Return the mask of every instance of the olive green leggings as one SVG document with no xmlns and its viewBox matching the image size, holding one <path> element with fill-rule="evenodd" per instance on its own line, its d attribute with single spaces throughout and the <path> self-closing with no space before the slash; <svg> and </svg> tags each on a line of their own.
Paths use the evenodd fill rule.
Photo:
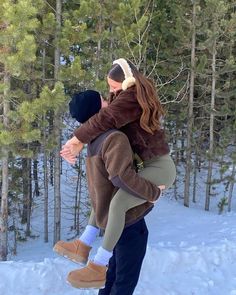
<svg viewBox="0 0 236 295">
<path fill-rule="evenodd" d="M 142 204 L 146 202 L 146 200 L 136 197 L 121 189 L 119 189 L 113 198 L 110 204 L 107 224 L 103 240 L 102 247 L 108 251 L 112 252 L 121 235 L 125 225 L 125 215 L 128 210 L 134 207 Z M 154 160 L 146 161 L 144 163 L 144 167 L 138 174 L 142 177 L 157 185 L 165 185 L 167 190 L 173 183 L 175 179 L 176 175 L 176 170 L 175 165 L 172 159 L 169 155 L 165 155 Z M 97 226 L 96 225 L 95 215 L 92 209 L 89 221 L 89 224 L 93 226 Z"/>
</svg>

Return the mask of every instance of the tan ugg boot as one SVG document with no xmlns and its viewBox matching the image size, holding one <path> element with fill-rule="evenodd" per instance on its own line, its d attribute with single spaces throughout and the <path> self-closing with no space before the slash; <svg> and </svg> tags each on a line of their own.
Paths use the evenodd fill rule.
<svg viewBox="0 0 236 295">
<path fill-rule="evenodd" d="M 53 249 L 56 252 L 60 255 L 65 257 L 75 262 L 83 264 L 86 264 L 88 259 L 89 253 L 92 247 L 89 246 L 85 244 L 81 241 L 80 240 L 76 240 L 71 242 L 58 241 L 55 245 Z"/>
<path fill-rule="evenodd" d="M 73 287 L 78 288 L 97 288 L 97 289 L 101 288 L 105 286 L 106 276 L 107 267 L 106 266 L 98 265 L 91 261 L 89 261 L 86 267 L 77 270 L 71 271 L 68 275 L 67 280 Z"/>
</svg>

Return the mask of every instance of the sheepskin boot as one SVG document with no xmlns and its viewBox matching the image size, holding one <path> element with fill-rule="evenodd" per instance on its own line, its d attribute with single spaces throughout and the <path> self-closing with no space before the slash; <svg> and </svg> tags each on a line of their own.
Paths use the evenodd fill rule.
<svg viewBox="0 0 236 295">
<path fill-rule="evenodd" d="M 71 271 L 68 275 L 67 280 L 73 287 L 78 288 L 86 289 L 89 288 L 94 288 L 99 289 L 105 286 L 106 276 L 107 267 L 102 265 L 97 264 L 91 261 L 89 261 L 86 267 L 77 270 Z"/>
<path fill-rule="evenodd" d="M 83 243 L 83 242 L 79 240 L 77 240 L 70 242 L 58 241 L 55 245 L 53 249 L 54 251 L 60 255 L 65 257 L 75 262 L 82 264 L 86 264 L 88 260 L 89 253 L 92 247 L 89 246 Z"/>
</svg>

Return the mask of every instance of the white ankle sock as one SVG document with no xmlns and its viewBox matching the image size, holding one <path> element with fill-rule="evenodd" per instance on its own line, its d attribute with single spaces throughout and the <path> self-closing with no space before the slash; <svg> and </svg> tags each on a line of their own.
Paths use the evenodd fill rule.
<svg viewBox="0 0 236 295">
<path fill-rule="evenodd" d="M 99 247 L 97 252 L 95 256 L 93 261 L 95 261 L 93 262 L 100 265 L 104 265 L 104 266 L 108 265 L 109 259 L 112 257 L 113 253 L 114 252 L 110 252 L 105 249 L 101 247 Z"/>
<path fill-rule="evenodd" d="M 99 228 L 95 227 L 91 225 L 87 225 L 83 233 L 79 239 L 81 241 L 86 244 L 86 245 L 91 246 L 95 240 L 97 235 L 99 232 Z"/>
</svg>

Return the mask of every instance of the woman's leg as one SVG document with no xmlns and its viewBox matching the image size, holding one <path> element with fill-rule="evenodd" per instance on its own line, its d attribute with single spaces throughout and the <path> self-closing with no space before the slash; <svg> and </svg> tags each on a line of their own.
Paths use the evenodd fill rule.
<svg viewBox="0 0 236 295">
<path fill-rule="evenodd" d="M 96 222 L 94 212 L 92 209 L 89 221 L 89 222 L 79 239 L 70 242 L 60 241 L 57 242 L 54 247 L 54 251 L 58 253 L 58 254 L 68 258 L 71 260 L 76 262 L 85 264 L 87 262 L 92 245 L 96 238 L 98 233 L 99 233 L 99 229 L 96 226 Z"/>
<path fill-rule="evenodd" d="M 137 206 L 142 204 L 146 202 L 146 200 L 139 198 L 136 197 L 121 189 L 119 189 L 113 198 L 110 204 L 108 216 L 108 220 L 103 240 L 102 247 L 108 251 L 112 252 L 116 244 L 119 239 L 124 228 L 125 222 L 125 217 L 126 213 L 129 209 Z"/>
<path fill-rule="evenodd" d="M 89 219 L 88 224 L 92 226 L 97 227 L 95 215 L 94 209 L 92 207 Z"/>
<path fill-rule="evenodd" d="M 115 194 L 110 204 L 107 224 L 102 245 L 102 249 L 103 248 L 111 253 L 119 239 L 124 228 L 125 222 L 125 216 L 127 211 L 132 208 L 142 204 L 146 202 L 146 200 L 140 199 L 132 195 L 121 189 Z M 165 185 L 167 189 L 173 184 L 175 177 L 176 173 L 175 166 L 170 156 L 164 156 L 154 162 L 147 163 L 142 171 L 138 172 L 142 177 L 148 180 L 157 185 Z"/>
<path fill-rule="evenodd" d="M 86 263 L 88 259 L 89 253 L 91 249 L 92 245 L 96 238 L 99 232 L 99 230 L 96 225 L 95 215 L 93 210 L 92 209 L 88 224 L 79 239 L 69 242 L 59 241 L 55 244 L 54 249 L 54 251 L 58 253 L 58 254 L 66 257 L 73 261 L 75 261 L 79 263 Z"/>
<path fill-rule="evenodd" d="M 88 223 L 88 224 L 79 239 L 81 241 L 85 244 L 89 246 L 93 246 L 92 245 L 96 238 L 99 232 L 99 229 L 96 224 L 95 214 L 93 208 L 91 211 L 90 217 Z"/>
</svg>

